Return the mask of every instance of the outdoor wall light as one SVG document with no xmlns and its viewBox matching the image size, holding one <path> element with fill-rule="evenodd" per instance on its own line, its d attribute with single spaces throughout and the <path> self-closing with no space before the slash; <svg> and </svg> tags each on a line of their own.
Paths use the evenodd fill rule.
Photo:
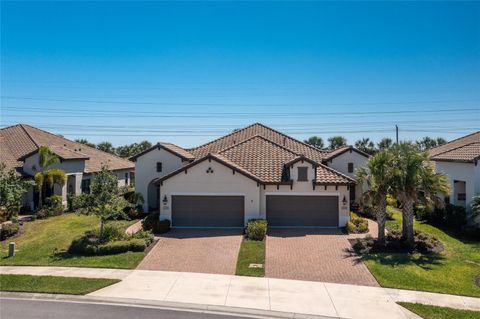
<svg viewBox="0 0 480 319">
<path fill-rule="evenodd" d="M 344 206 L 347 205 L 347 201 L 345 196 L 344 195 L 342 202 L 342 203 Z"/>
<path fill-rule="evenodd" d="M 164 195 L 164 197 L 162 201 L 164 205 L 167 205 L 168 203 L 168 199 L 166 195 Z"/>
</svg>

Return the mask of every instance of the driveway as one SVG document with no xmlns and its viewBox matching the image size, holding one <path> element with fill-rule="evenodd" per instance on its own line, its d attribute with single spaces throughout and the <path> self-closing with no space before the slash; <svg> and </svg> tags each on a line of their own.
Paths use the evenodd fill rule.
<svg viewBox="0 0 480 319">
<path fill-rule="evenodd" d="M 158 270 L 184 272 L 197 272 L 202 273 L 225 274 L 231 275 L 235 273 L 237 258 L 242 239 L 242 229 L 173 229 L 160 237 L 157 243 L 138 266 L 138 269 L 151 270 Z"/>
<path fill-rule="evenodd" d="M 346 235 L 337 229 L 270 229 L 266 243 L 266 257 L 265 268 L 267 277 L 276 278 L 327 282 L 358 285 L 379 286 L 376 280 L 363 263 L 357 256 L 351 253 L 351 246 Z"/>
</svg>

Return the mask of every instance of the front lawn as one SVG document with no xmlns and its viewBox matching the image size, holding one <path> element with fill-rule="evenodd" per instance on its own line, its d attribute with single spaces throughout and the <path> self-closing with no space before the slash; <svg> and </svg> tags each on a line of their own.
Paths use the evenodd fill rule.
<svg viewBox="0 0 480 319">
<path fill-rule="evenodd" d="M 430 255 L 402 253 L 377 253 L 364 255 L 363 259 L 369 270 L 375 277 L 382 287 L 388 287 L 426 291 L 480 297 L 480 288 L 475 283 L 475 277 L 480 275 L 480 243 L 457 238 L 443 230 L 422 222 L 415 221 L 415 229 L 434 235 L 444 244 L 445 250 L 437 255 Z M 401 225 L 401 213 L 394 211 L 393 220 L 387 222 L 387 228 L 396 224 Z"/>
<path fill-rule="evenodd" d="M 243 240 L 241 246 L 238 257 L 237 262 L 236 271 L 236 275 L 248 276 L 265 277 L 265 240 L 261 241 L 249 240 Z M 249 268 L 250 264 L 261 264 L 263 268 Z"/>
<path fill-rule="evenodd" d="M 399 302 L 400 305 L 415 313 L 425 319 L 460 319 L 458 318 L 467 319 L 476 319 L 480 318 L 480 312 L 476 311 L 462 310 L 435 306 L 413 303 Z"/>
<path fill-rule="evenodd" d="M 4 241 L 0 243 L 1 253 L 0 265 L 6 265 L 53 266 L 99 267 L 104 268 L 121 268 L 130 269 L 135 268 L 144 256 L 144 252 L 130 252 L 112 255 L 98 256 L 84 256 L 74 255 L 67 253 L 67 249 L 74 238 L 84 234 L 85 231 L 99 227 L 99 219 L 94 216 L 77 215 L 72 213 L 63 215 L 25 223 L 23 227 L 23 232 L 20 236 Z M 16 243 L 16 252 L 14 257 L 8 259 L 8 243 L 12 241 Z M 113 221 L 110 223 L 116 223 L 126 228 L 136 221 Z"/>
<path fill-rule="evenodd" d="M 121 281 L 114 279 L 66 277 L 46 276 L 16 275 L 0 275 L 0 291 L 21 292 L 67 294 L 84 295 L 97 290 Z"/>
</svg>

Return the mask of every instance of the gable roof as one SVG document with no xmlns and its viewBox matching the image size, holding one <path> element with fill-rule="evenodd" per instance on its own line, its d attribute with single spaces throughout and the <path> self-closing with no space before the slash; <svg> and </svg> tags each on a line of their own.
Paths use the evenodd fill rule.
<svg viewBox="0 0 480 319">
<path fill-rule="evenodd" d="M 438 161 L 470 162 L 474 162 L 480 158 L 480 131 L 473 133 L 468 135 L 451 141 L 447 143 L 437 147 L 433 148 L 428 151 L 431 160 Z"/>
<path fill-rule="evenodd" d="M 157 148 L 158 149 L 162 148 L 179 157 L 183 160 L 190 161 L 194 160 L 195 156 L 186 150 L 172 143 L 159 142 L 150 148 L 139 153 L 129 158 L 130 160 L 134 161 L 139 157 Z"/>
<path fill-rule="evenodd" d="M 298 154 L 301 154 L 319 163 L 328 153 L 327 151 L 320 150 L 312 146 L 300 141 L 259 123 L 255 123 L 251 125 L 214 140 L 210 142 L 189 150 L 188 151 L 197 157 L 201 157 L 209 153 L 219 153 L 224 149 L 232 146 L 254 136 L 261 136 Z"/>
<path fill-rule="evenodd" d="M 218 153 L 210 153 L 186 166 L 179 169 L 159 179 L 159 183 L 203 161 L 208 158 L 213 159 L 263 184 L 271 184 L 290 183 L 290 180 L 286 180 L 285 169 L 293 163 L 300 160 L 304 160 L 310 163 L 316 167 L 316 180 L 317 184 L 342 184 L 347 185 L 355 183 L 354 180 L 328 167 L 310 159 L 270 140 L 260 135 L 255 135 L 239 143 L 233 145 L 222 150 Z"/>
<path fill-rule="evenodd" d="M 21 170 L 23 164 L 22 159 L 37 152 L 40 146 L 48 146 L 50 150 L 59 156 L 62 160 L 73 160 L 71 159 L 85 160 L 85 168 L 84 173 L 93 173 L 101 170 L 102 166 L 107 165 L 110 170 L 130 169 L 134 169 L 134 163 L 116 156 L 82 144 L 25 124 L 19 124 L 12 126 L 0 129 L 0 160 L 6 163 L 8 169 L 12 169 Z"/>
<path fill-rule="evenodd" d="M 363 156 L 368 158 L 370 155 L 350 145 L 351 146 L 346 146 L 335 149 L 331 151 L 325 156 L 324 160 L 327 161 L 332 159 L 338 156 L 347 152 L 348 151 L 352 152 L 353 151 Z"/>
</svg>

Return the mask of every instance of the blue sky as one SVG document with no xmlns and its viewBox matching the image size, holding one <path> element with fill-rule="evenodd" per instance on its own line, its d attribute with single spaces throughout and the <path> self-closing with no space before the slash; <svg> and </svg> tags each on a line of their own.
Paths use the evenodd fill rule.
<svg viewBox="0 0 480 319">
<path fill-rule="evenodd" d="M 399 123 L 401 139 L 415 139 L 427 135 L 455 138 L 480 128 L 480 3 L 416 2 L 328 3 L 320 2 L 179 2 L 175 3 L 157 2 L 1 2 L 1 125 L 28 123 L 71 138 L 84 137 L 94 142 L 108 140 L 118 145 L 146 139 L 153 141 L 169 141 L 187 147 L 199 144 L 253 122 L 261 122 L 302 139 L 312 135 L 322 136 L 343 135 L 352 143 L 362 136 L 377 140 L 384 136 L 394 137 L 394 125 Z"/>
</svg>

